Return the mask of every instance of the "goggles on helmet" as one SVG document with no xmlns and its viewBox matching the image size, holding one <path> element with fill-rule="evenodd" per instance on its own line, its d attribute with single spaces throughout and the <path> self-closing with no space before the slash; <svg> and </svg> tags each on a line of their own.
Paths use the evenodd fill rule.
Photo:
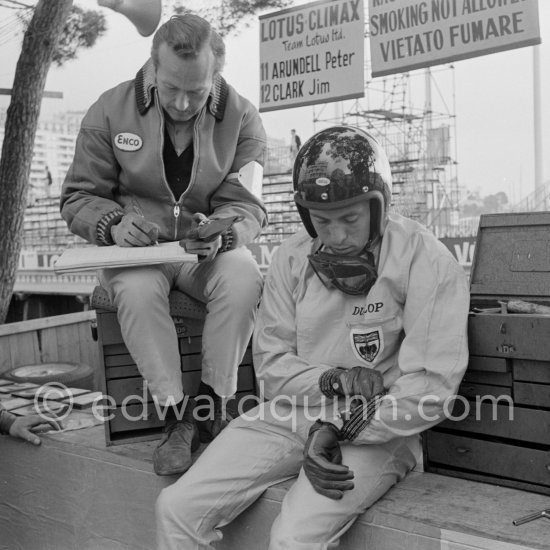
<svg viewBox="0 0 550 550">
<path fill-rule="evenodd" d="M 368 251 L 360 256 L 344 256 L 333 254 L 320 250 L 315 253 L 308 255 L 308 259 L 311 266 L 314 271 L 326 288 L 330 289 L 335 288 L 349 295 L 367 295 L 377 279 L 377 272 L 372 252 Z"/>
</svg>

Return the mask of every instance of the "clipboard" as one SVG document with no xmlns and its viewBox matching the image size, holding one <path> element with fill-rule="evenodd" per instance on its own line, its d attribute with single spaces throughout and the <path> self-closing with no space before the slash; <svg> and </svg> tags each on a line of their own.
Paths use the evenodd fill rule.
<svg viewBox="0 0 550 550">
<path fill-rule="evenodd" d="M 91 246 L 70 248 L 65 250 L 54 264 L 54 270 L 57 274 L 95 270 L 105 268 L 115 268 L 168 263 L 191 262 L 195 264 L 198 260 L 197 255 L 188 253 L 180 245 L 178 240 L 174 242 L 161 243 L 145 247 L 121 247 L 116 245 L 108 246 Z"/>
</svg>

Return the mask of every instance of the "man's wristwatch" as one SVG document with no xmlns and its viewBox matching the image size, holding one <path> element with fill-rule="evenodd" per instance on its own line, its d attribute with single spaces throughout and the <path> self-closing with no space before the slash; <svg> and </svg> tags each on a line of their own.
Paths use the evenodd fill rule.
<svg viewBox="0 0 550 550">
<path fill-rule="evenodd" d="M 345 369 L 340 367 L 336 367 L 327 370 L 323 372 L 319 378 L 319 386 L 321 391 L 326 397 L 331 398 L 337 397 L 342 395 L 342 389 L 340 379 L 340 375 Z"/>
</svg>

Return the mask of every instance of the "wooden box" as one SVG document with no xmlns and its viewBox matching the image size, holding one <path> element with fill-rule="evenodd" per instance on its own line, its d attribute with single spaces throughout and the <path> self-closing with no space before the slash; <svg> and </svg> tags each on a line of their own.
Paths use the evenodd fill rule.
<svg viewBox="0 0 550 550">
<path fill-rule="evenodd" d="M 144 380 L 140 374 L 134 361 L 124 343 L 115 310 L 103 288 L 97 286 L 92 296 L 92 306 L 96 308 L 98 345 L 100 349 L 101 381 L 103 393 L 108 396 L 109 409 L 103 414 L 110 419 L 105 422 L 105 436 L 107 445 L 112 445 L 160 438 L 164 422 L 160 418 L 151 396 L 144 386 Z M 205 312 L 204 305 L 179 291 L 172 291 L 170 295 L 170 311 L 175 324 L 179 340 L 182 376 L 185 387 L 194 388 L 192 396 L 196 395 L 201 377 L 201 357 L 202 334 Z M 258 402 L 248 397 L 256 395 L 256 383 L 253 366 L 250 344 L 239 367 L 237 395 L 228 403 L 228 410 L 235 413 L 241 399 L 249 398 L 242 404 L 245 410 Z"/>
<path fill-rule="evenodd" d="M 550 495 L 550 315 L 509 313 L 501 303 L 514 298 L 550 306 L 550 212 L 526 213 L 495 214 L 481 216 L 470 280 L 471 310 L 468 321 L 469 365 L 452 412 L 453 416 L 426 433 L 424 438 L 425 464 L 426 471 L 505 485 Z"/>
</svg>

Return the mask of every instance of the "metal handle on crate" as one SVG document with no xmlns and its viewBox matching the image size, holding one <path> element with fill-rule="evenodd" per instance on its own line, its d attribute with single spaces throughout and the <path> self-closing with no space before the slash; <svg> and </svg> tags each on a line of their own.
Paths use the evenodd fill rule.
<svg viewBox="0 0 550 550">
<path fill-rule="evenodd" d="M 468 448 L 461 447 L 457 447 L 456 450 L 459 454 L 466 454 L 470 452 L 470 449 Z"/>
<path fill-rule="evenodd" d="M 550 509 L 546 509 L 538 512 L 532 513 L 512 521 L 513 525 L 518 526 L 542 517 L 550 518 Z"/>
</svg>

